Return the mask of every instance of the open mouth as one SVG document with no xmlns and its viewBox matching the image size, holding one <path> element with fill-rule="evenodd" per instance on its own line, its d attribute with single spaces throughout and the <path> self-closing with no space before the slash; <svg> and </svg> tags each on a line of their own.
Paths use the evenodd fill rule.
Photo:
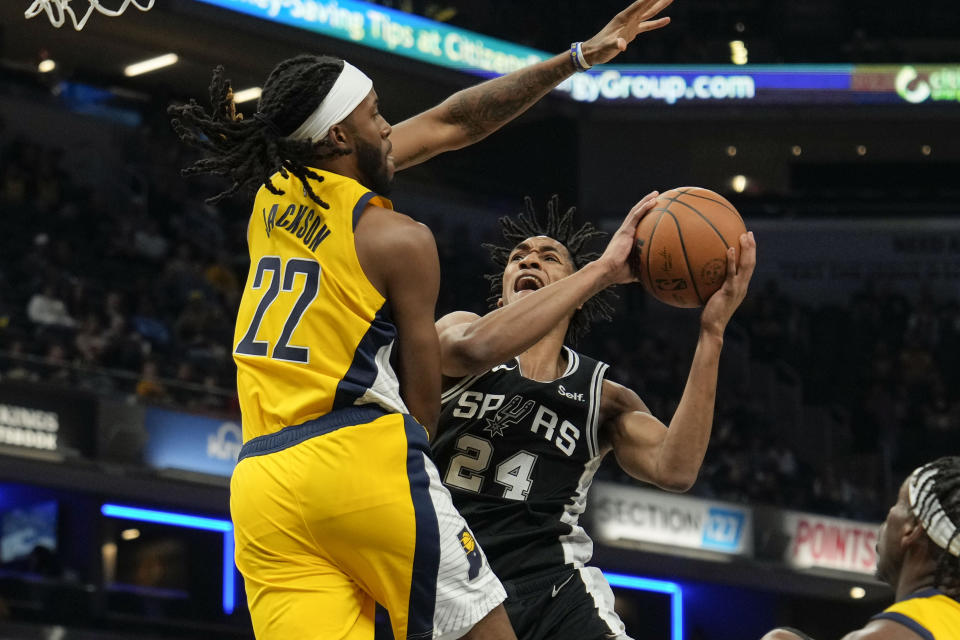
<svg viewBox="0 0 960 640">
<path fill-rule="evenodd" d="M 538 277 L 531 275 L 524 275 L 516 279 L 514 289 L 516 292 L 525 291 L 536 291 L 544 286 L 543 282 Z"/>
</svg>

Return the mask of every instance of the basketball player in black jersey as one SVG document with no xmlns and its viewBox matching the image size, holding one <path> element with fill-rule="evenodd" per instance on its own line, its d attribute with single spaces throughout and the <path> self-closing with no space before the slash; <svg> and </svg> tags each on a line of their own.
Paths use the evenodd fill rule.
<svg viewBox="0 0 960 640">
<path fill-rule="evenodd" d="M 445 385 L 437 438 L 431 447 L 441 476 L 509 594 L 505 607 L 520 640 L 627 638 L 624 626 L 613 610 L 613 593 L 598 569 L 584 566 L 591 556 L 592 543 L 578 522 L 594 472 L 610 451 L 629 475 L 670 491 L 685 491 L 695 482 L 708 442 L 712 423 L 719 357 L 726 325 L 744 297 L 756 262 L 753 234 L 741 235 L 739 264 L 729 249 L 727 277 L 721 289 L 708 300 L 701 314 L 700 335 L 687 383 L 669 428 L 652 415 L 635 392 L 606 378 L 607 365 L 570 349 L 565 343 L 585 330 L 590 320 L 609 315 L 610 308 L 602 296 L 610 285 L 637 281 L 627 264 L 638 220 L 652 207 L 656 191 L 634 206 L 599 258 L 584 251 L 584 242 L 601 234 L 588 223 L 574 231 L 571 209 L 562 214 L 555 198 L 549 203 L 547 225 L 540 224 L 528 198 L 526 214 L 501 220 L 507 247 L 490 247 L 495 261 L 503 267 L 502 276 L 491 278 L 497 309 L 482 317 L 466 312 L 454 312 L 438 320 Z"/>
</svg>

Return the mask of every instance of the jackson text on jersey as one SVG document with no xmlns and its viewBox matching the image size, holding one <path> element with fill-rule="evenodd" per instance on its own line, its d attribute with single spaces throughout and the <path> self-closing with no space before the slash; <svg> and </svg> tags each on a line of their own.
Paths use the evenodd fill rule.
<svg viewBox="0 0 960 640">
<path fill-rule="evenodd" d="M 277 195 L 261 186 L 254 204 L 247 232 L 251 263 L 247 281 L 238 312 L 234 348 L 244 441 L 317 418 L 338 409 L 372 403 L 390 412 L 406 412 L 390 360 L 396 333 L 385 299 L 367 279 L 356 256 L 354 225 L 369 204 L 392 209 L 390 201 L 374 194 L 353 179 L 329 172 L 314 170 L 323 180 L 310 182 L 326 209 L 308 197 L 298 177 L 273 175 L 273 184 L 284 193 Z"/>
</svg>

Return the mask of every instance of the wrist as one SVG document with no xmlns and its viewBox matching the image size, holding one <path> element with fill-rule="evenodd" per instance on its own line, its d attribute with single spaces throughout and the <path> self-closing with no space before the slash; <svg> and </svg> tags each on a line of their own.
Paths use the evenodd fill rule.
<svg viewBox="0 0 960 640">
<path fill-rule="evenodd" d="M 593 39 L 581 42 L 581 50 L 584 58 L 587 64 L 592 67 L 596 64 L 600 64 L 597 58 L 597 55 L 599 51 L 599 47 L 593 43 Z"/>
<path fill-rule="evenodd" d="M 725 325 L 717 323 L 707 323 L 701 324 L 700 337 L 701 342 L 706 342 L 717 346 L 722 347 L 724 337 Z"/>
<path fill-rule="evenodd" d="M 610 264 L 601 257 L 596 260 L 585 265 L 579 272 L 583 273 L 585 277 L 589 278 L 591 285 L 591 292 L 594 294 L 612 285 L 617 283 L 615 265 Z"/>
<path fill-rule="evenodd" d="M 583 48 L 585 43 L 581 42 L 573 42 L 569 50 L 569 58 L 575 72 L 583 72 L 588 70 L 592 67 L 587 58 Z"/>
</svg>

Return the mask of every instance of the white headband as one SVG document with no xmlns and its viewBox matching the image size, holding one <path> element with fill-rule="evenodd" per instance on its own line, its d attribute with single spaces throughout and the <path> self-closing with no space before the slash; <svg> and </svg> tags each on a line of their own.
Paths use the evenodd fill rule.
<svg viewBox="0 0 960 640">
<path fill-rule="evenodd" d="M 325 138 L 331 127 L 347 118 L 369 93 L 373 85 L 372 80 L 351 64 L 344 60 L 344 67 L 331 89 L 318 107 L 288 138 L 296 140 L 309 140 L 316 142 Z"/>
<path fill-rule="evenodd" d="M 911 510 L 918 519 L 929 537 L 941 548 L 946 550 L 953 556 L 960 557 L 960 538 L 957 534 L 957 525 L 950 520 L 938 498 L 933 492 L 931 480 L 937 475 L 937 469 L 928 466 L 917 468 L 910 476 L 908 482 L 908 493 Z M 923 505 L 927 517 L 921 517 L 920 512 Z"/>
</svg>

